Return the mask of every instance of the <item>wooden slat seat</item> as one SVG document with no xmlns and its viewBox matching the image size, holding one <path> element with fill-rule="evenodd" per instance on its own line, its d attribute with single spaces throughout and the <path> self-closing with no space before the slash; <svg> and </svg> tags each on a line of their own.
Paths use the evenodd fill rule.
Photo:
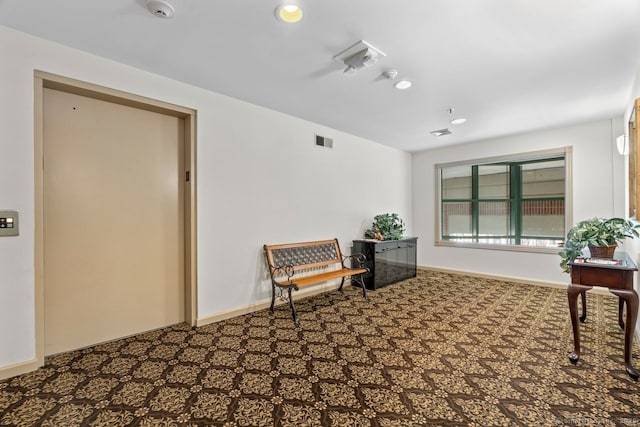
<svg viewBox="0 0 640 427">
<path fill-rule="evenodd" d="M 299 287 L 303 287 L 320 283 L 330 280 L 348 277 L 353 275 L 366 273 L 368 270 L 363 268 L 361 269 L 349 269 L 345 268 L 343 269 L 337 270 L 310 276 L 302 277 L 285 282 L 285 284 L 295 284 Z"/>
<path fill-rule="evenodd" d="M 318 241 L 273 245 L 263 245 L 270 273 L 272 285 L 272 300 L 270 308 L 273 312 L 277 288 L 286 289 L 294 321 L 298 321 L 297 315 L 291 292 L 300 288 L 336 279 L 342 279 L 339 289 L 342 290 L 346 278 L 350 277 L 352 281 L 357 283 L 361 286 L 364 298 L 366 295 L 366 288 L 362 279 L 362 274 L 367 273 L 369 269 L 364 267 L 365 258 L 363 254 L 354 254 L 350 256 L 342 256 L 337 239 Z M 301 276 L 299 272 L 311 270 L 309 269 L 324 269 L 320 272 L 307 274 Z M 345 265 L 346 260 L 351 260 L 351 268 Z M 338 267 L 338 269 L 325 271 L 323 270 Z"/>
</svg>

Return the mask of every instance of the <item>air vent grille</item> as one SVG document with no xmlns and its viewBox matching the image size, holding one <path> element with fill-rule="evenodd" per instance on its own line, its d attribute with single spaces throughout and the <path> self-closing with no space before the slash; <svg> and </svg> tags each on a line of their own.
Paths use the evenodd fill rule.
<svg viewBox="0 0 640 427">
<path fill-rule="evenodd" d="M 333 139 L 315 134 L 315 142 L 316 146 L 319 146 L 329 148 L 333 148 Z"/>
</svg>

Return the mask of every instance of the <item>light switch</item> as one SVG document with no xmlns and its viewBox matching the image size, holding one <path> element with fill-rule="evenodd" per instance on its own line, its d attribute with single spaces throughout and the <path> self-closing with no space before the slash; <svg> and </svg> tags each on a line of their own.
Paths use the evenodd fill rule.
<svg viewBox="0 0 640 427">
<path fill-rule="evenodd" d="M 12 210 L 0 210 L 0 237 L 9 236 L 15 236 L 19 235 L 19 216 L 18 211 Z"/>
</svg>

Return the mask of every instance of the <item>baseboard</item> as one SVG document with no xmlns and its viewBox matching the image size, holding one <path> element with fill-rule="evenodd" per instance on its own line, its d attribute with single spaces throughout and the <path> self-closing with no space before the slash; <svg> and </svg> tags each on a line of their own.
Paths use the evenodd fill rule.
<svg viewBox="0 0 640 427">
<path fill-rule="evenodd" d="M 523 284 L 567 290 L 568 284 L 548 281 L 538 281 L 503 275 L 497 275 L 461 270 L 419 265 L 417 269 L 423 271 L 433 271 L 447 273 L 505 281 Z M 268 308 L 271 302 L 270 297 L 254 303 L 217 313 L 213 315 L 203 317 L 196 319 L 196 326 L 201 326 L 217 322 Z M 334 284 L 330 285 L 319 285 L 298 291 L 293 293 L 295 300 L 306 297 L 337 289 L 340 284 Z M 596 287 L 590 292 L 597 294 L 610 295 L 606 289 Z M 280 301 L 276 301 L 276 306 L 283 303 Z M 345 286 L 349 283 L 345 281 Z"/>
<path fill-rule="evenodd" d="M 469 271 L 428 266 L 417 266 L 417 270 L 428 271 L 432 271 L 455 274 L 488 279 L 505 281 L 523 284 L 566 290 L 569 282 L 565 283 L 546 281 L 533 280 L 516 277 L 501 275 L 496 275 Z M 611 295 L 606 288 L 594 287 L 590 292 L 594 294 Z"/>
<path fill-rule="evenodd" d="M 34 371 L 43 366 L 43 363 L 37 359 L 33 359 L 21 362 L 3 367 L 0 367 L 0 380 L 2 380 Z"/>
<path fill-rule="evenodd" d="M 250 304 L 197 319 L 196 324 L 198 327 L 217 322 L 242 315 L 269 308 L 271 303 L 271 298 L 267 298 Z M 311 286 L 311 287 L 292 292 L 294 301 L 311 296 L 317 295 L 326 292 L 333 291 L 339 288 L 339 283 L 334 284 L 326 284 Z M 282 301 L 276 300 L 276 306 L 284 304 Z M 349 281 L 345 280 L 344 286 L 350 285 Z"/>
</svg>

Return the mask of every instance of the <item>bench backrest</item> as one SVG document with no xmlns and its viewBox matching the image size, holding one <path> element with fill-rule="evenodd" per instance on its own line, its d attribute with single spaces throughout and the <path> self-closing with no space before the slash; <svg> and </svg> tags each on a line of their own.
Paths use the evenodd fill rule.
<svg viewBox="0 0 640 427">
<path fill-rule="evenodd" d="M 265 252 L 269 265 L 270 269 L 288 266 L 292 266 L 295 271 L 327 266 L 334 264 L 342 264 L 342 257 L 339 245 L 337 239 L 330 240 L 273 245 L 264 245 Z"/>
</svg>

